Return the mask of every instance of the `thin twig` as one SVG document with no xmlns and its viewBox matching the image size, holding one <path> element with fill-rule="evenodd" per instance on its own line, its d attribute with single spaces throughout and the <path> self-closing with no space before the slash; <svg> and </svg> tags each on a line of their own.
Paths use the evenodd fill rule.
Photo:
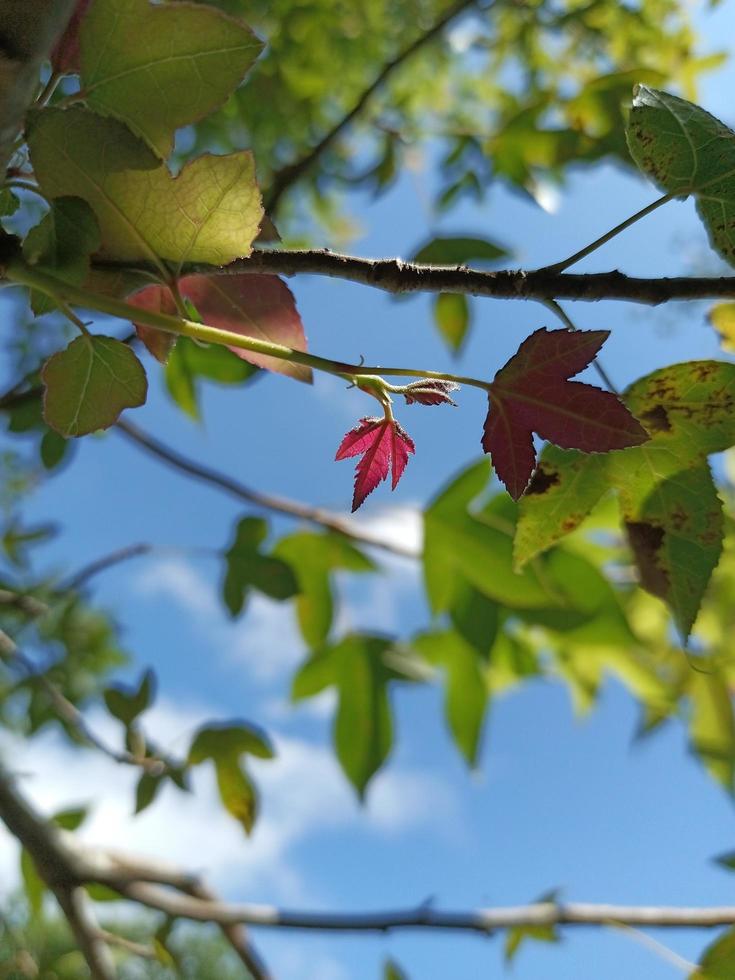
<svg viewBox="0 0 735 980">
<path fill-rule="evenodd" d="M 172 449 L 157 439 L 126 420 L 119 420 L 115 427 L 134 443 L 168 465 L 200 481 L 210 484 L 242 501 L 272 511 L 304 520 L 336 532 L 358 543 L 378 548 L 393 554 L 414 559 L 420 557 L 415 550 L 361 529 L 356 524 L 322 508 L 315 507 L 283 497 L 265 494 L 250 488 L 225 474 L 204 466 Z"/>
<path fill-rule="evenodd" d="M 324 153 L 353 121 L 359 115 L 364 111 L 377 90 L 381 88 L 393 73 L 413 55 L 442 32 L 450 22 L 474 5 L 477 0 L 456 0 L 438 20 L 427 30 L 416 38 L 383 67 L 372 82 L 364 89 L 351 108 L 321 139 L 317 144 L 300 158 L 275 173 L 269 192 L 266 194 L 264 202 L 266 212 L 272 214 L 277 208 L 284 193 L 310 171 Z"/>
<path fill-rule="evenodd" d="M 687 960 L 676 952 L 639 929 L 623 923 L 611 922 L 610 926 L 626 935 L 661 958 L 668 963 L 683 972 L 688 976 L 696 970 L 697 965 Z"/>
<path fill-rule="evenodd" d="M 34 664 L 5 631 L 0 630 L 0 656 L 3 660 L 14 662 L 21 666 L 27 677 L 37 682 L 41 687 L 48 698 L 57 716 L 72 729 L 79 740 L 91 747 L 96 749 L 116 763 L 140 768 L 152 775 L 159 775 L 167 771 L 171 764 L 165 760 L 155 756 L 138 756 L 125 750 L 119 751 L 112 748 L 91 729 L 80 711 L 44 673 L 38 671 Z"/>
<path fill-rule="evenodd" d="M 686 276 L 651 278 L 632 277 L 616 270 L 598 273 L 555 273 L 544 270 L 508 270 L 484 271 L 465 267 L 436 267 L 405 262 L 399 258 L 375 259 L 346 255 L 326 250 L 262 250 L 221 267 L 192 262 L 182 267 L 182 274 L 233 275 L 243 274 L 314 275 L 343 280 L 397 294 L 446 292 L 499 299 L 532 300 L 552 299 L 586 301 L 617 300 L 656 305 L 674 300 L 697 300 L 735 297 L 735 277 L 700 277 Z M 150 272 L 152 268 L 141 262 L 128 263 L 96 259 L 94 268 Z"/>
<path fill-rule="evenodd" d="M 543 300 L 542 303 L 555 314 L 568 329 L 576 331 L 578 328 L 568 315 L 561 305 L 554 300 Z M 592 367 L 609 390 L 619 396 L 619 391 L 612 381 L 609 375 L 601 363 L 598 357 L 595 357 L 592 362 Z"/>
<path fill-rule="evenodd" d="M 544 267 L 540 271 L 551 273 L 559 273 L 578 262 L 598 249 L 635 223 L 641 219 L 681 195 L 681 191 L 676 194 L 669 193 L 657 199 L 635 213 L 583 248 L 561 261 Z"/>
</svg>

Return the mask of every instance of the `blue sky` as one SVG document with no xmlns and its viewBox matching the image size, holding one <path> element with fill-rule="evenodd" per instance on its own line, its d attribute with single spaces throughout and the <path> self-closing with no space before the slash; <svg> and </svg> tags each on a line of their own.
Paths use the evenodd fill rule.
<svg viewBox="0 0 735 980">
<path fill-rule="evenodd" d="M 169 793 L 143 817 L 129 821 L 131 776 L 89 753 L 71 752 L 48 736 L 33 747 L 9 745 L 29 791 L 45 808 L 69 801 L 95 801 L 88 839 L 158 853 L 207 872 L 229 898 L 317 908 L 374 909 L 433 900 L 457 908 L 526 902 L 555 887 L 569 900 L 698 904 L 733 902 L 735 879 L 711 865 L 711 856 L 735 846 L 733 806 L 688 754 L 684 734 L 674 725 L 641 746 L 630 744 L 637 721 L 635 705 L 619 686 L 609 681 L 592 716 L 575 720 L 565 689 L 544 680 L 492 705 L 479 773 L 468 773 L 442 729 L 440 691 L 427 686 L 396 691 L 397 746 L 361 810 L 333 761 L 329 744 L 331 704 L 325 697 L 294 710 L 286 702 L 290 674 L 304 653 L 288 609 L 257 599 L 243 619 L 232 625 L 216 601 L 221 565 L 186 549 L 224 546 L 244 509 L 209 489 L 185 482 L 113 434 L 83 440 L 72 465 L 35 493 L 32 516 L 57 519 L 64 530 L 44 554 L 49 567 L 73 567 L 135 540 L 182 548 L 109 571 L 95 583 L 95 598 L 115 612 L 138 671 L 151 665 L 159 675 L 161 698 L 149 726 L 174 751 L 203 717 L 246 717 L 263 725 L 278 740 L 279 761 L 256 768 L 264 803 L 263 821 L 250 841 L 217 809 L 209 776 L 199 775 L 197 800 Z M 171 407 L 157 366 L 148 360 L 151 400 L 130 418 L 193 457 L 264 490 L 346 511 L 351 497 L 352 465 L 332 462 L 339 439 L 370 406 L 366 396 L 330 378 L 318 378 L 313 389 L 271 376 L 244 391 L 206 387 L 200 426 Z M 564 257 L 654 198 L 657 192 L 641 179 L 610 166 L 574 172 L 553 215 L 497 187 L 484 206 L 466 205 L 437 222 L 425 206 L 432 179 L 427 164 L 377 202 L 358 195 L 349 202 L 365 233 L 349 247 L 357 254 L 408 256 L 430 231 L 469 232 L 500 240 L 517 249 L 517 264 L 532 268 Z M 307 277 L 291 280 L 313 352 L 341 358 L 455 369 L 433 327 L 428 296 L 400 303 L 365 287 Z M 396 956 L 412 979 L 502 976 L 502 941 L 450 934 L 383 937 L 312 936 L 281 933 L 258 934 L 259 945 L 279 979 L 375 980 L 385 954 Z M 398 413 L 418 448 L 395 495 L 382 485 L 366 502 L 359 519 L 415 541 L 417 508 L 454 472 L 478 454 L 483 412 L 481 394 L 465 389 L 458 410 L 403 407 Z M 721 356 L 701 303 L 657 309 L 602 303 L 565 305 L 579 326 L 611 329 L 603 360 L 619 387 L 658 366 L 684 359 Z M 649 949 L 614 930 L 569 931 L 558 948 L 534 943 L 521 950 L 512 974 L 525 980 L 666 980 L 683 974 Z M 579 266 L 580 270 L 619 268 L 642 275 L 683 273 L 708 258 L 706 239 L 691 202 L 670 204 Z M 343 624 L 383 627 L 404 635 L 427 621 L 416 568 L 410 562 L 394 560 L 382 576 L 344 582 Z M 532 330 L 554 321 L 539 304 L 475 301 L 475 324 L 456 371 L 492 375 Z M 706 78 L 699 102 L 732 123 L 733 67 Z M 707 39 L 730 38 L 735 18 L 725 5 L 701 20 Z M 657 935 L 682 956 L 695 961 L 706 933 Z M 9 869 L 13 850 L 2 841 L 0 859 Z M 114 738 L 110 721 L 92 719 Z M 279 518 L 276 531 L 294 526 Z"/>
</svg>

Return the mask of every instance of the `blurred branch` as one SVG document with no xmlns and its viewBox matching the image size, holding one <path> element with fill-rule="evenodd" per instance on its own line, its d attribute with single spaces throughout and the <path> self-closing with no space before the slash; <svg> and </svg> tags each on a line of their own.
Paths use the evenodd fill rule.
<svg viewBox="0 0 735 980">
<path fill-rule="evenodd" d="M 283 497 L 261 493 L 244 485 L 225 474 L 204 466 L 177 452 L 128 421 L 119 420 L 114 427 L 137 445 L 168 465 L 200 481 L 216 487 L 241 501 L 266 509 L 304 520 L 340 534 L 360 544 L 375 547 L 393 554 L 414 559 L 420 556 L 413 550 L 360 528 L 356 524 L 332 512 Z"/>
<path fill-rule="evenodd" d="M 284 251 L 262 249 L 222 267 L 211 266 L 195 263 L 184 266 L 181 274 L 234 275 L 244 274 L 316 275 L 344 280 L 396 294 L 421 293 L 453 293 L 500 299 L 536 300 L 563 299 L 584 301 L 617 300 L 656 305 L 674 300 L 695 300 L 735 297 L 735 277 L 689 277 L 635 278 L 616 270 L 606 272 L 581 274 L 549 272 L 543 269 L 482 271 L 462 266 L 451 267 L 431 266 L 408 263 L 400 259 L 374 259 L 351 256 L 319 249 Z M 95 267 L 108 270 L 130 268 L 146 270 L 145 263 L 124 263 L 96 259 Z"/>
<path fill-rule="evenodd" d="M 269 214 L 274 214 L 284 193 L 311 170 L 324 153 L 349 126 L 357 116 L 363 112 L 375 94 L 398 68 L 413 55 L 441 33 L 450 22 L 473 6 L 477 0 L 456 0 L 443 15 L 429 28 L 384 65 L 375 78 L 361 93 L 351 108 L 321 139 L 316 145 L 299 159 L 277 171 L 274 175 L 271 186 L 264 199 L 265 210 Z"/>
<path fill-rule="evenodd" d="M 673 928 L 710 928 L 735 925 L 735 906 L 690 907 L 668 906 L 628 906 L 607 904 L 539 902 L 526 905 L 457 911 L 436 909 L 428 902 L 412 908 L 372 912 L 289 911 L 266 905 L 226 903 L 218 900 L 199 878 L 154 859 L 127 856 L 84 845 L 39 816 L 22 796 L 7 772 L 0 768 L 0 818 L 33 858 L 41 877 L 55 893 L 65 895 L 66 913 L 78 917 L 77 929 L 100 943 L 107 935 L 92 925 L 77 896 L 84 884 L 103 884 L 131 901 L 171 916 L 218 925 L 256 980 L 268 980 L 269 975 L 243 934 L 233 931 L 233 927 L 252 926 L 324 931 L 359 932 L 382 932 L 412 929 L 473 932 L 488 935 L 506 929 L 544 926 L 573 926 Z M 91 969 L 94 980 L 111 976 Z"/>
<path fill-rule="evenodd" d="M 171 766 L 171 762 L 155 755 L 139 756 L 125 750 L 121 751 L 115 750 L 105 742 L 90 728 L 81 712 L 43 672 L 38 671 L 35 665 L 22 651 L 15 642 L 4 630 L 0 630 L 0 658 L 6 662 L 15 662 L 23 669 L 27 678 L 38 682 L 49 700 L 58 718 L 72 730 L 80 742 L 96 749 L 116 763 L 137 767 L 152 775 L 164 774 Z"/>
</svg>

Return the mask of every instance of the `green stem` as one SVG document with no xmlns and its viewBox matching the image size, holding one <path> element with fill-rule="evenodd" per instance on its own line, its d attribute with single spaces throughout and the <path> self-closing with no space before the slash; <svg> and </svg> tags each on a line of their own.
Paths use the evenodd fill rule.
<svg viewBox="0 0 735 980">
<path fill-rule="evenodd" d="M 663 205 L 676 198 L 682 196 L 682 191 L 675 193 L 669 193 L 659 198 L 629 217 L 606 233 L 591 243 L 562 261 L 544 267 L 536 271 L 551 274 L 556 274 L 562 272 L 595 251 L 639 220 L 651 213 Z"/>
<path fill-rule="evenodd" d="M 84 289 L 62 281 L 17 259 L 10 260 L 5 269 L 6 278 L 19 285 L 39 290 L 49 296 L 59 305 L 63 304 L 81 306 L 114 317 L 143 324 L 172 334 L 184 336 L 201 341 L 250 351 L 307 367 L 351 380 L 367 375 L 410 376 L 450 381 L 487 390 L 489 383 L 478 379 L 441 372 L 424 370 L 411 367 L 387 367 L 355 365 L 326 358 L 268 341 L 261 340 L 168 314 L 138 307 L 112 297 L 90 293 Z"/>
</svg>

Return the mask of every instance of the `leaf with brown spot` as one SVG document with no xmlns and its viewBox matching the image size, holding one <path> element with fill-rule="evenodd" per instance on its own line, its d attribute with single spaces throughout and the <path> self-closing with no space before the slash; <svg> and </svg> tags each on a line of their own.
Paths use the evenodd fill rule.
<svg viewBox="0 0 735 980">
<path fill-rule="evenodd" d="M 693 195 L 697 203 L 697 210 L 707 230 L 712 247 L 731 264 L 735 264 L 735 185 L 732 178 L 735 173 L 735 133 L 718 119 L 694 104 L 670 94 L 638 85 L 630 114 L 627 135 L 630 152 L 639 168 L 667 193 L 681 197 Z"/>
<path fill-rule="evenodd" d="M 666 602 L 683 637 L 689 633 L 721 550 L 723 527 L 721 507 L 706 460 L 708 455 L 735 446 L 735 365 L 716 361 L 682 363 L 656 371 L 634 383 L 624 396 L 629 409 L 645 424 L 651 437 L 649 443 L 603 456 L 592 457 L 547 446 L 540 460 L 538 492 L 534 493 L 533 482 L 521 501 L 514 552 L 517 568 L 577 527 L 609 486 L 619 490 L 622 519 L 632 548 L 642 586 Z"/>
</svg>

